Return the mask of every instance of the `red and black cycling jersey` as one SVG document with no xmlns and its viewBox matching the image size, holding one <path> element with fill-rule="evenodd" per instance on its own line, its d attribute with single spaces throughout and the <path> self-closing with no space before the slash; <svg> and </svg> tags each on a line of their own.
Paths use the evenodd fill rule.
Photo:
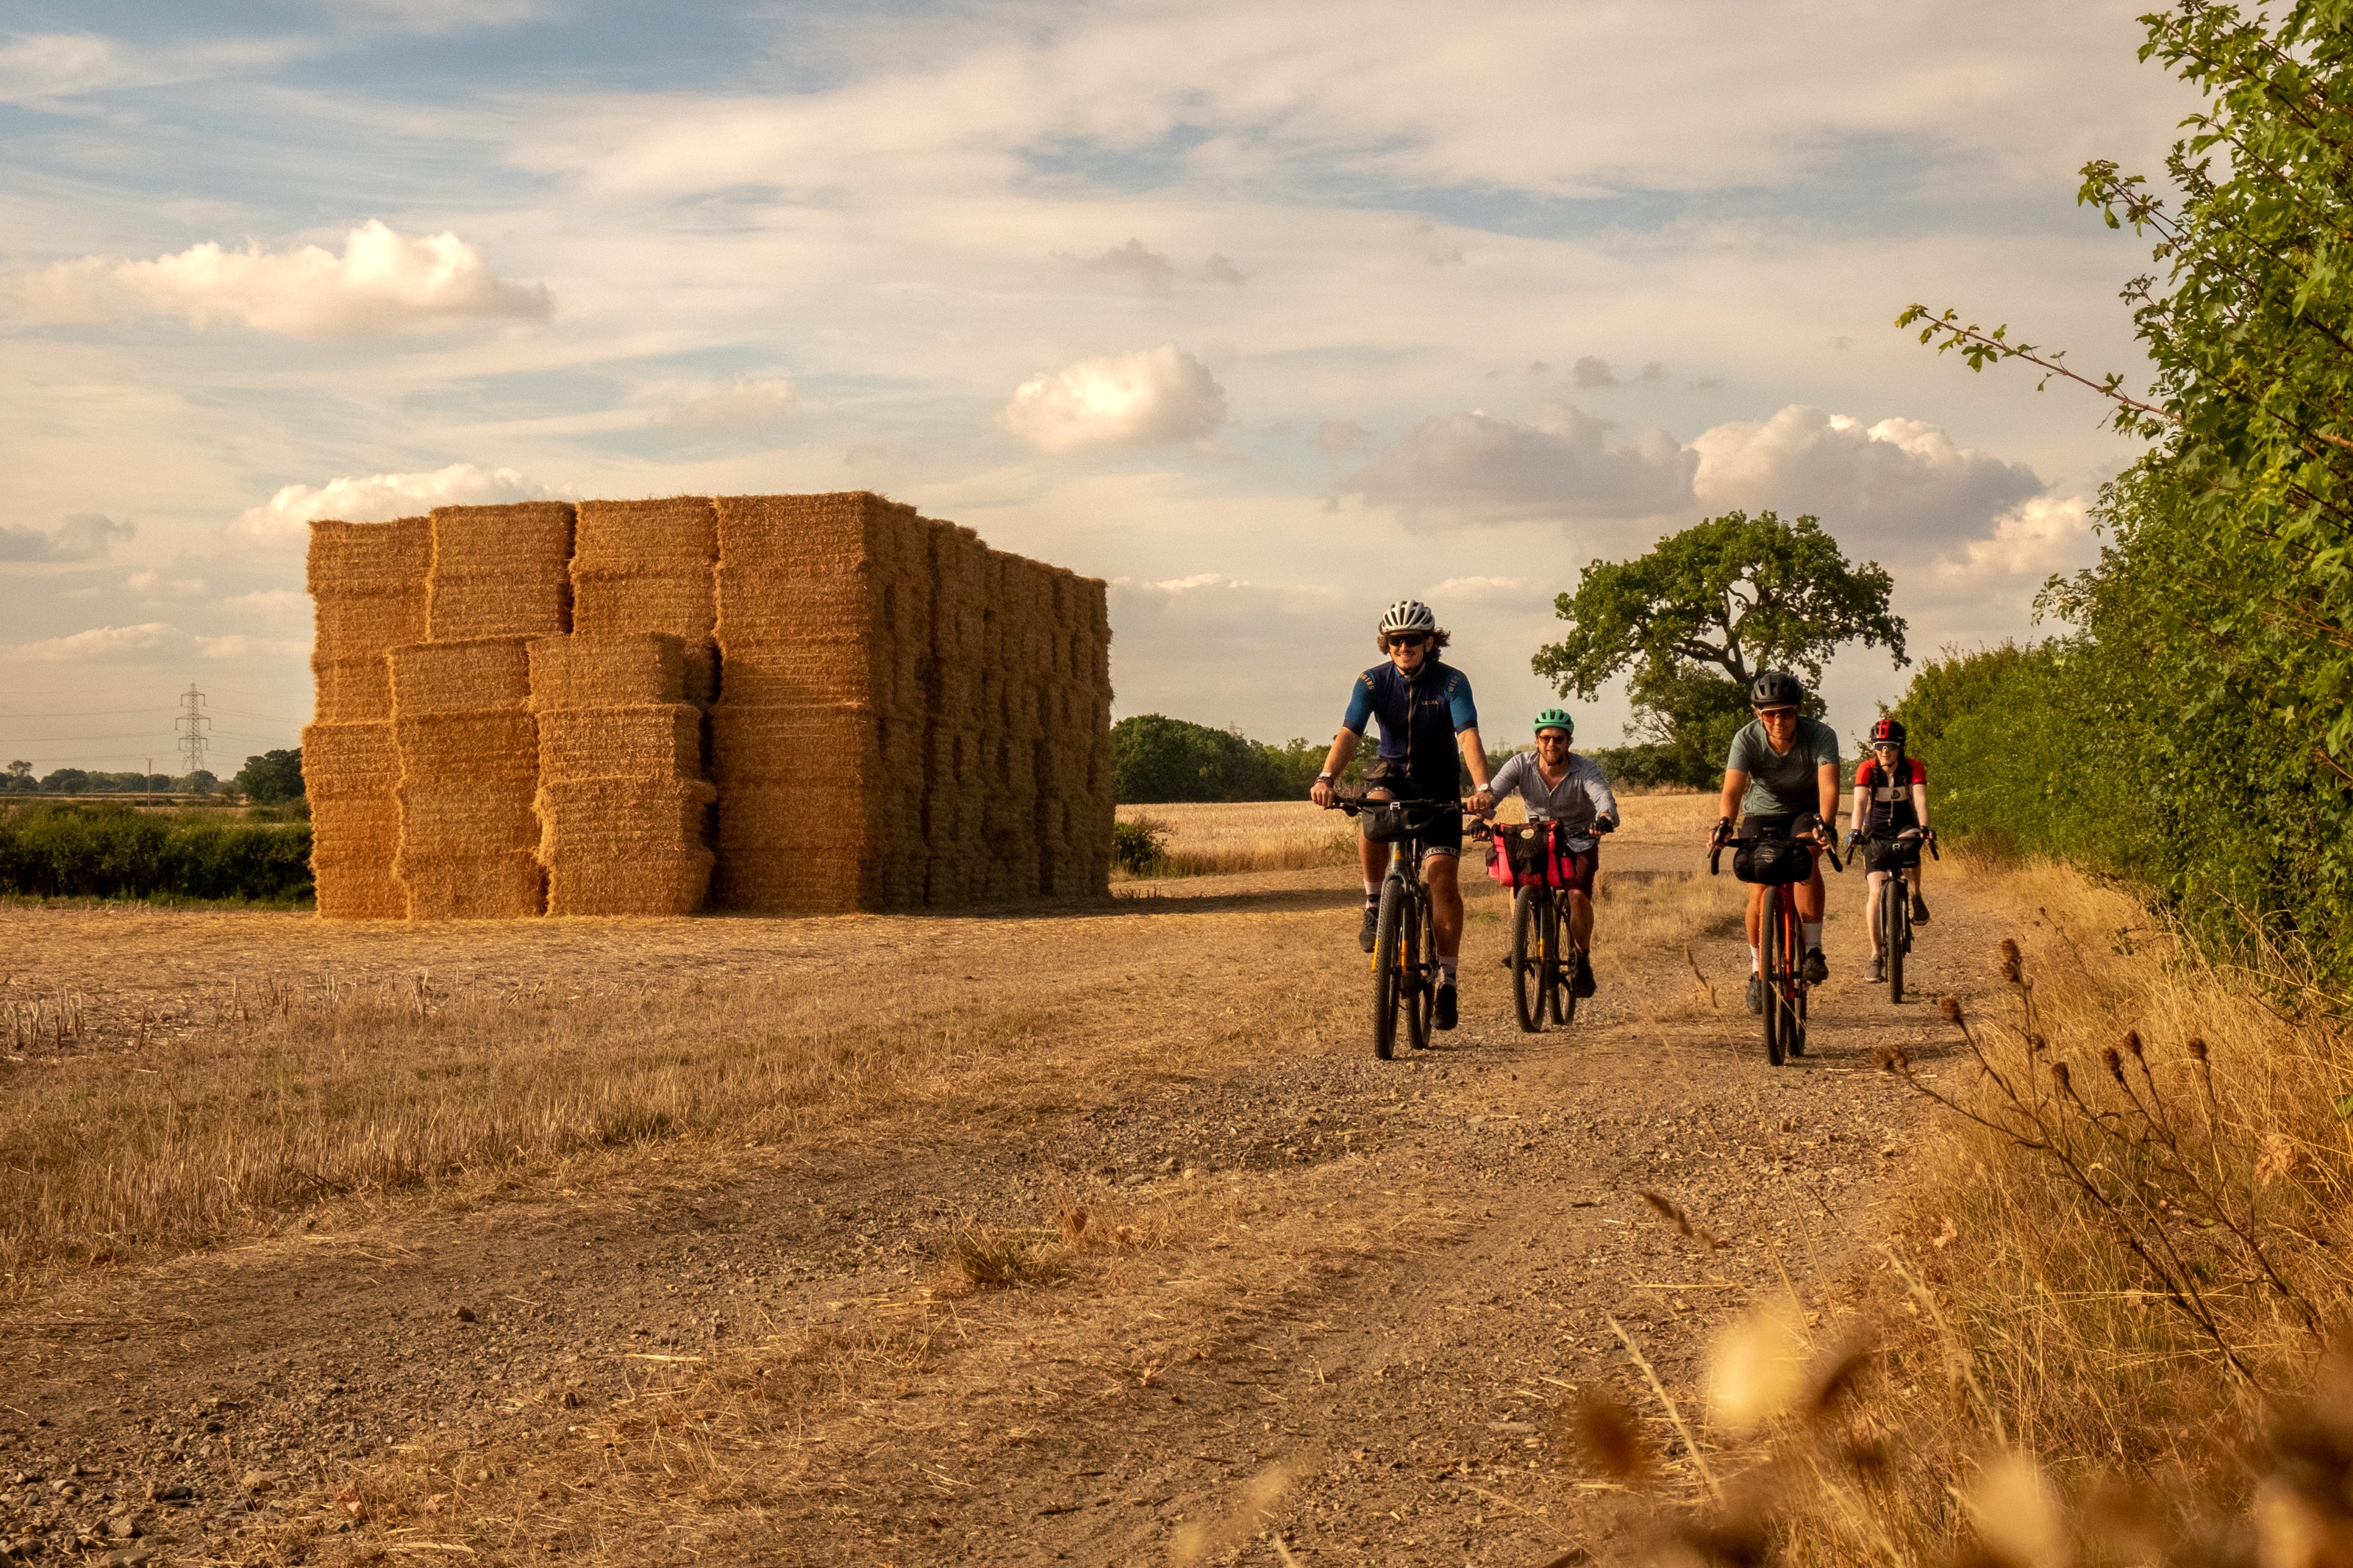
<svg viewBox="0 0 2353 1568">
<path fill-rule="evenodd" d="M 1926 768 L 1920 761 L 1907 756 L 1900 758 L 1893 770 L 1883 769 L 1875 757 L 1864 759 L 1857 769 L 1854 787 L 1866 802 L 1863 830 L 1868 837 L 1889 837 L 1919 826 L 1912 795 L 1914 785 L 1926 785 Z"/>
</svg>

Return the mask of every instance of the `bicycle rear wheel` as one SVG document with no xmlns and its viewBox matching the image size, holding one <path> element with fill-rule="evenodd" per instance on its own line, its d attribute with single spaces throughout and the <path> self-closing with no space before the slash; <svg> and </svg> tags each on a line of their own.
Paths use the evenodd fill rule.
<svg viewBox="0 0 2353 1568">
<path fill-rule="evenodd" d="M 1424 952 L 1433 935 L 1429 917 L 1429 894 L 1424 887 L 1407 903 L 1399 984 L 1403 990 L 1409 1043 L 1416 1051 L 1429 1048 L 1434 1019 L 1436 984 L 1433 960 Z"/>
<path fill-rule="evenodd" d="M 1399 957 L 1405 908 L 1410 903 L 1400 881 L 1393 878 L 1384 883 L 1378 907 L 1375 952 L 1373 958 L 1374 998 L 1373 1028 L 1376 1057 L 1385 1061 L 1393 1058 L 1401 991 Z"/>
<path fill-rule="evenodd" d="M 1900 1004 L 1904 998 L 1904 977 L 1905 955 L 1908 945 L 1908 890 L 1905 879 L 1894 874 L 1882 886 L 1881 940 L 1890 1003 Z"/>
<path fill-rule="evenodd" d="M 1782 983 L 1781 970 L 1786 958 L 1780 951 L 1782 943 L 1778 893 L 1769 896 L 1760 923 L 1760 971 L 1765 992 L 1761 1020 L 1766 1051 L 1769 1065 L 1780 1066 L 1784 1061 Z"/>
<path fill-rule="evenodd" d="M 1523 887 L 1514 892 L 1510 954 L 1514 1010 L 1519 1028 L 1524 1032 L 1538 1032 L 1544 1020 L 1544 994 L 1541 984 L 1544 946 L 1537 890 Z"/>
</svg>

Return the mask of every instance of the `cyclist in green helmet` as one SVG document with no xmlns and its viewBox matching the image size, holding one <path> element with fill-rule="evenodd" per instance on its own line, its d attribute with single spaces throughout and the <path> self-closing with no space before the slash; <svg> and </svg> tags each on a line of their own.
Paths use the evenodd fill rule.
<svg viewBox="0 0 2353 1568">
<path fill-rule="evenodd" d="M 1574 727 L 1570 715 L 1557 707 L 1539 711 L 1535 720 L 1535 752 L 1514 754 L 1469 804 L 1482 815 L 1491 812 L 1498 801 L 1517 793 L 1524 799 L 1530 822 L 1556 822 L 1573 838 L 1587 839 L 1587 847 L 1572 853 L 1572 878 L 1567 889 L 1570 931 L 1577 967 L 1570 984 L 1577 997 L 1593 995 L 1594 979 L 1588 955 L 1593 921 L 1592 894 L 1599 848 L 1589 839 L 1615 829 L 1620 813 L 1613 793 L 1597 763 L 1570 751 Z"/>
</svg>

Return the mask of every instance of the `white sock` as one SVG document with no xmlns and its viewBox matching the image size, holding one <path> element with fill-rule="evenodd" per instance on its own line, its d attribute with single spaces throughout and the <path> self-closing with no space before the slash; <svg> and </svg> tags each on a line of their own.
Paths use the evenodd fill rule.
<svg viewBox="0 0 2353 1568">
<path fill-rule="evenodd" d="M 1820 948 L 1822 922 L 1801 922 L 1804 945 L 1809 952 Z"/>
<path fill-rule="evenodd" d="M 1752 960 L 1752 973 L 1761 973 L 1761 950 L 1757 946 L 1752 944 L 1749 948 Z"/>
<path fill-rule="evenodd" d="M 1455 983 L 1459 962 L 1459 955 L 1440 955 L 1439 962 L 1442 973 L 1441 984 L 1451 984 Z"/>
<path fill-rule="evenodd" d="M 1382 887 L 1379 882 L 1367 879 L 1365 882 L 1365 893 L 1368 902 L 1377 902 Z"/>
</svg>

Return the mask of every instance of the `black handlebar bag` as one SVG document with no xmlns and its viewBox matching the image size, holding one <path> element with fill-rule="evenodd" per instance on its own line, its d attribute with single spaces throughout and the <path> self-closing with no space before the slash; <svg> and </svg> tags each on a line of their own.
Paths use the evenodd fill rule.
<svg viewBox="0 0 2353 1568">
<path fill-rule="evenodd" d="M 1736 878 L 1741 881 L 1773 886 L 1791 884 L 1807 880 L 1812 870 L 1812 847 L 1788 837 L 1762 837 L 1750 845 L 1736 848 L 1734 868 Z"/>
<path fill-rule="evenodd" d="M 1410 837 L 1415 830 L 1414 825 L 1409 823 L 1405 808 L 1407 803 L 1399 801 L 1365 803 L 1360 815 L 1364 836 L 1374 842 L 1391 842 Z"/>
</svg>

